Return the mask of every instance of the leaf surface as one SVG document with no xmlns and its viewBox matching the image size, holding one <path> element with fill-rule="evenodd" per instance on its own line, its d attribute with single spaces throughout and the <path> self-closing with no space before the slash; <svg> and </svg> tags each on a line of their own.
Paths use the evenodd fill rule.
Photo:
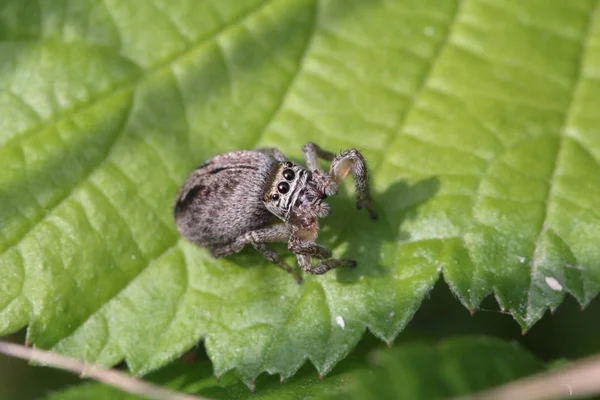
<svg viewBox="0 0 600 400">
<path fill-rule="evenodd" d="M 248 384 L 264 371 L 288 378 L 309 358 L 323 376 L 351 351 L 366 330 L 391 343 L 411 318 L 441 273 L 459 300 L 471 311 L 490 293 L 526 330 L 570 293 L 585 307 L 598 292 L 600 283 L 600 125 L 600 2 L 451 0 L 419 1 L 304 0 L 168 2 L 70 0 L 69 2 L 0 1 L 0 328 L 1 335 L 27 326 L 31 344 L 107 366 L 124 359 L 138 375 L 159 368 L 204 338 L 217 376 L 235 367 Z M 302 286 L 251 251 L 220 261 L 178 238 L 171 213 L 177 190 L 194 167 L 216 154 L 246 148 L 277 147 L 294 160 L 301 160 L 301 145 L 310 140 L 333 152 L 353 147 L 362 150 L 371 167 L 380 222 L 372 223 L 364 212 L 355 213 L 351 183 L 331 203 L 333 215 L 325 220 L 318 240 L 340 257 L 356 259 L 360 267 L 307 278 Z"/>
</svg>

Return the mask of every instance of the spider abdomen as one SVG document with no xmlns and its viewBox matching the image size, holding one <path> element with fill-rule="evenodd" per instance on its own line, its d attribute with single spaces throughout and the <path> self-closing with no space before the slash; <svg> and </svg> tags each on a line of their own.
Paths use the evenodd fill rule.
<svg viewBox="0 0 600 400">
<path fill-rule="evenodd" d="M 238 151 L 217 156 L 208 161 L 193 172 L 179 192 L 175 207 L 175 217 L 178 229 L 183 237 L 200 246 L 211 246 L 227 244 L 244 233 L 267 226 L 273 217 L 262 201 L 264 186 L 276 161 L 265 153 L 250 151 Z"/>
</svg>

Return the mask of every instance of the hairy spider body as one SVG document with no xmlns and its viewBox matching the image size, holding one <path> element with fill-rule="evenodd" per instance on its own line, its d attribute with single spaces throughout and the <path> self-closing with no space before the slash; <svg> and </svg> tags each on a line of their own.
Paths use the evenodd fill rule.
<svg viewBox="0 0 600 400">
<path fill-rule="evenodd" d="M 303 149 L 308 168 L 295 164 L 276 149 L 265 149 L 254 151 L 237 151 L 216 156 L 199 167 L 190 175 L 179 192 L 175 207 L 175 219 L 180 234 L 195 245 L 209 248 L 214 257 L 224 257 L 240 251 L 246 244 L 251 244 L 271 262 L 281 267 L 301 282 L 300 275 L 265 244 L 271 242 L 287 242 L 289 250 L 296 255 L 300 268 L 308 273 L 321 274 L 338 267 L 349 267 L 357 264 L 351 260 L 332 259 L 330 251 L 316 243 L 318 228 L 318 219 L 329 215 L 329 207 L 323 200 L 337 193 L 337 185 L 350 173 L 354 176 L 357 190 L 357 207 L 367 209 L 372 219 L 376 219 L 377 215 L 371 205 L 366 164 L 361 154 L 354 149 L 348 150 L 337 156 L 323 150 L 310 142 Z M 329 174 L 323 173 L 318 166 L 317 157 L 332 161 Z M 316 265 L 312 266 L 312 258 L 323 260 Z"/>
</svg>

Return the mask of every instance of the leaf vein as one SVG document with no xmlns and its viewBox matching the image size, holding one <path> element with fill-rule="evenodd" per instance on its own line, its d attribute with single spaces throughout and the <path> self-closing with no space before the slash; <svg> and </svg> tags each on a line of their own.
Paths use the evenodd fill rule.
<svg viewBox="0 0 600 400">
<path fill-rule="evenodd" d="M 256 148 L 260 143 L 260 141 L 266 132 L 268 131 L 275 120 L 280 114 L 284 108 L 284 104 L 291 93 L 294 86 L 303 69 L 309 52 L 317 30 L 318 8 L 319 0 L 316 0 L 315 5 L 315 10 L 313 18 L 313 24 L 310 29 L 310 32 L 301 56 L 300 57 L 297 69 L 291 78 L 278 103 L 278 105 L 274 110 L 271 117 L 267 122 L 262 130 L 254 141 Z"/>
<path fill-rule="evenodd" d="M 9 250 L 14 247 L 19 245 L 33 230 L 36 227 L 45 221 L 52 213 L 55 210 L 71 198 L 76 188 L 81 186 L 84 182 L 88 181 L 89 177 L 105 163 L 116 144 L 119 140 L 120 136 L 118 133 L 113 135 L 106 151 L 97 164 L 91 167 L 87 173 L 85 173 L 82 179 L 73 189 L 68 191 L 54 204 L 47 208 L 43 216 L 18 238 L 11 243 L 0 253 L 0 257 L 4 255 Z M 117 131 L 123 131 L 129 122 L 133 103 L 132 101 L 128 110 L 124 118 L 120 127 L 116 128 Z"/>
<path fill-rule="evenodd" d="M 224 25 L 193 42 L 189 46 L 159 62 L 150 68 L 136 80 L 120 82 L 84 102 L 62 112 L 41 124 L 26 130 L 14 136 L 11 140 L 21 140 L 26 136 L 31 135 L 40 130 L 44 126 L 53 124 L 57 124 L 63 120 L 67 120 L 78 113 L 83 111 L 108 98 L 127 93 L 133 92 L 136 86 L 145 81 L 163 72 L 198 48 L 209 42 L 214 40 L 224 33 L 248 19 L 261 12 L 269 5 L 279 0 L 270 0 L 261 4 L 258 8 L 249 10 L 249 11 L 238 16 L 231 21 L 229 25 Z M 110 13 L 110 8 L 105 6 Z"/>
<path fill-rule="evenodd" d="M 140 276 L 148 267 L 178 245 L 180 240 L 178 238 L 173 244 L 169 245 L 155 257 L 149 260 L 146 260 L 146 266 L 138 270 L 135 274 L 123 287 L 118 290 L 100 305 L 97 309 L 90 313 L 86 319 L 82 320 L 70 330 L 69 334 L 65 335 L 56 343 L 52 347 L 53 347 L 65 339 L 71 336 L 85 324 L 90 318 L 98 313 L 100 313 L 114 300 L 119 296 L 136 281 L 136 278 Z M 129 299 L 123 298 L 124 302 L 130 303 Z M 135 306 L 131 303 L 130 307 L 135 311 Z"/>
<path fill-rule="evenodd" d="M 381 158 L 382 162 L 373 169 L 375 170 L 380 170 L 383 164 L 383 160 L 387 160 L 389 155 L 392 151 L 395 140 L 397 136 L 402 135 L 406 123 L 407 117 L 415 108 L 418 101 L 422 95 L 429 82 L 429 79 L 432 73 L 439 61 L 444 51 L 450 43 L 450 38 L 459 19 L 459 16 L 465 0 L 457 0 L 458 2 L 454 10 L 454 13 L 448 23 L 448 32 L 445 36 L 444 41 L 439 45 L 427 67 L 420 81 L 416 91 L 405 110 L 399 114 L 397 123 L 393 130 L 393 131 L 397 132 L 396 135 L 391 135 L 389 141 L 384 147 L 384 151 Z"/>
</svg>

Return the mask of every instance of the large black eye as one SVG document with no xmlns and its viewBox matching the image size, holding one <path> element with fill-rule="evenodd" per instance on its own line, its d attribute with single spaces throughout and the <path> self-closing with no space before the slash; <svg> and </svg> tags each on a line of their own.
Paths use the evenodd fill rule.
<svg viewBox="0 0 600 400">
<path fill-rule="evenodd" d="M 275 193 L 275 194 L 272 195 L 271 198 L 273 201 L 277 201 L 279 199 L 279 195 Z"/>
<path fill-rule="evenodd" d="M 289 169 L 285 169 L 282 174 L 285 179 L 289 181 L 293 180 L 295 178 L 295 174 L 293 170 Z"/>
<path fill-rule="evenodd" d="M 286 182 L 280 182 L 277 187 L 278 191 L 282 194 L 284 194 L 288 192 L 290 188 L 289 184 Z"/>
</svg>

